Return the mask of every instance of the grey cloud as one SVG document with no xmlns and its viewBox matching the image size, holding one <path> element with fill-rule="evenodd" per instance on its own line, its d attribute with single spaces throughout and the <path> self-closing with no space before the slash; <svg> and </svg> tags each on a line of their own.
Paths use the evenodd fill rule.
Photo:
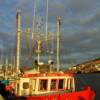
<svg viewBox="0 0 100 100">
<path fill-rule="evenodd" d="M 100 1 L 98 0 L 69 0 L 69 6 L 71 10 L 74 14 L 76 13 L 77 14 L 81 14 L 82 15 L 88 12 L 89 13 L 94 11 L 92 10 L 95 10 L 97 3 L 100 3 Z"/>
<path fill-rule="evenodd" d="M 56 28 L 55 30 L 56 24 L 56 16 L 60 15 L 61 17 L 62 24 L 61 31 L 62 35 L 61 40 L 62 44 L 61 48 L 62 52 L 61 51 L 63 59 L 62 57 L 63 62 L 68 63 L 74 62 L 77 63 L 90 59 L 94 57 L 98 57 L 99 55 L 100 45 L 99 47 L 100 37 L 100 24 L 99 26 L 100 15 L 99 10 L 100 12 L 100 1 L 98 0 L 57 0 L 52 0 L 54 1 L 49 0 L 49 31 L 55 32 L 54 33 L 55 35 L 56 31 Z M 15 20 L 13 17 L 12 21 L 7 21 L 9 20 L 11 20 L 12 16 L 15 16 L 17 7 L 22 9 L 22 29 L 24 29 L 28 27 L 32 27 L 32 21 L 34 6 L 34 1 L 32 0 L 18 0 L 15 5 L 11 6 L 12 5 L 11 1 L 8 5 L 6 3 L 6 9 L 5 9 L 1 11 L 0 9 L 0 13 L 4 14 L 8 17 L 11 13 L 10 18 L 11 19 L 7 18 L 9 19 L 3 17 L 4 19 L 4 23 L 1 19 L 0 22 L 0 26 L 5 27 L 7 30 L 12 29 L 10 34 L 10 32 L 4 35 L 4 33 L 0 33 L 1 36 L 0 39 L 2 39 L 4 45 L 9 45 L 6 43 L 10 42 L 9 43 L 13 44 L 14 40 L 10 40 L 11 38 L 9 37 L 12 35 L 11 33 L 15 34 L 15 22 L 17 22 L 13 20 Z M 40 6 L 37 10 L 37 17 L 41 11 L 41 14 L 39 15 L 43 16 L 43 22 L 45 21 L 45 16 L 42 15 L 45 15 L 45 6 L 44 8 L 42 7 L 46 5 L 45 4 L 42 0 L 42 2 L 39 0 L 36 2 L 39 3 L 37 6 L 41 5 Z M 3 11 L 7 10 L 9 7 L 7 15 L 5 11 L 5 14 Z M 44 30 L 45 28 L 45 23 L 43 23 L 43 28 Z M 2 0 L 2 1 L 0 0 L 0 3 L 1 1 L 4 5 L 4 1 Z M 4 38 L 7 38 L 6 40 L 5 42 L 4 40 L 6 39 Z M 8 37 L 10 38 L 9 40 L 7 37 Z M 26 47 L 22 47 L 25 48 L 26 50 Z M 15 2 L 14 0 L 12 1 Z M 8 22 L 10 23 L 5 23 Z M 10 46 L 6 46 L 8 47 Z M 10 35 L 7 35 L 8 34 Z M 26 51 L 25 52 L 26 54 Z"/>
</svg>

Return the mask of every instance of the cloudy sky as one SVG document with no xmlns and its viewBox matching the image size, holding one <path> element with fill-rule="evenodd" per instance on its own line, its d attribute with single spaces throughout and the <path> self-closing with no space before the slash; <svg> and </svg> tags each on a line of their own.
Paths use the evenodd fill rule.
<svg viewBox="0 0 100 100">
<path fill-rule="evenodd" d="M 62 24 L 61 29 L 61 44 L 62 44 L 61 48 L 62 52 L 61 50 L 62 55 L 61 58 L 66 64 L 73 63 L 77 64 L 91 59 L 96 59 L 94 58 L 100 57 L 100 0 L 49 0 L 49 31 L 53 33 L 55 33 L 56 22 L 56 18 L 57 16 L 61 16 L 61 20 Z M 2 52 L 6 52 L 6 55 L 8 52 L 12 52 L 14 47 L 15 47 L 16 31 L 16 9 L 19 8 L 21 9 L 21 13 L 22 23 L 21 27 L 22 29 L 23 30 L 29 27 L 32 28 L 32 21 L 34 10 L 34 0 L 0 0 L 0 54 L 1 56 Z M 41 16 L 42 20 L 42 28 L 44 31 L 42 32 L 45 32 L 45 20 L 46 4 L 46 0 L 36 0 L 36 7 L 37 5 L 36 12 L 36 16 Z"/>
</svg>

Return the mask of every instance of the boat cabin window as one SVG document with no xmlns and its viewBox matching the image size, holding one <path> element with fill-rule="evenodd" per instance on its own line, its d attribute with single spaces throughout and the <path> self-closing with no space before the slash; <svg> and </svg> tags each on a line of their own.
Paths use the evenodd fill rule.
<svg viewBox="0 0 100 100">
<path fill-rule="evenodd" d="M 51 82 L 51 90 L 56 90 L 57 89 L 56 85 L 57 87 L 56 83 L 57 85 L 57 80 L 56 79 L 52 79 Z"/>
<path fill-rule="evenodd" d="M 73 81 L 70 77 L 67 81 L 67 89 L 72 89 L 73 87 Z"/>
<path fill-rule="evenodd" d="M 47 79 L 42 79 L 44 80 L 40 80 L 40 90 L 44 90 L 42 91 L 47 90 L 47 81 L 48 83 Z"/>
<path fill-rule="evenodd" d="M 37 80 L 33 79 L 32 86 L 33 86 L 33 90 L 35 90 L 36 86 L 36 81 Z"/>
<path fill-rule="evenodd" d="M 29 87 L 29 83 L 28 82 L 24 82 L 23 85 L 23 89 L 28 89 Z"/>
<path fill-rule="evenodd" d="M 59 79 L 58 89 L 63 89 L 64 87 L 64 79 Z"/>
</svg>

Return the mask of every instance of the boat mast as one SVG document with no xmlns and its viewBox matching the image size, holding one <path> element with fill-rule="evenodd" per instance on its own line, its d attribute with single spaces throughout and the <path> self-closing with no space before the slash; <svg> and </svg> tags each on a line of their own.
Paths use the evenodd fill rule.
<svg viewBox="0 0 100 100">
<path fill-rule="evenodd" d="M 34 35 L 35 27 L 34 29 L 35 25 L 35 19 L 36 7 L 36 1 L 34 0 L 34 12 L 33 19 L 32 32 L 32 42 L 34 42 Z"/>
<path fill-rule="evenodd" d="M 12 74 L 13 72 L 13 55 L 11 55 L 10 61 L 11 59 L 10 63 L 11 65 L 10 64 L 11 69 L 10 67 Z"/>
<path fill-rule="evenodd" d="M 52 48 L 50 43 L 51 41 L 51 33 L 49 31 L 48 36 L 48 45 L 51 46 L 47 49 L 49 49 L 48 52 L 49 56 L 48 54 L 49 57 L 48 62 L 50 65 L 51 61 L 51 52 Z"/>
<path fill-rule="evenodd" d="M 16 57 L 14 55 L 13 60 L 13 70 L 12 72 L 14 75 L 16 63 Z"/>
<path fill-rule="evenodd" d="M 58 16 L 57 19 L 57 49 L 56 47 L 57 51 L 57 62 L 56 60 L 57 66 L 57 73 L 59 71 L 60 63 L 60 32 L 61 20 L 60 16 Z"/>
<path fill-rule="evenodd" d="M 37 47 L 38 45 L 37 50 L 37 59 L 39 65 L 40 62 L 40 57 L 41 49 L 40 51 L 41 43 L 41 37 L 40 33 L 41 25 L 41 18 L 39 17 L 37 25 L 37 33 L 38 31 L 37 38 Z"/>
<path fill-rule="evenodd" d="M 6 80 L 8 78 L 7 73 L 8 75 L 8 57 L 6 55 L 5 64 L 5 73 L 4 76 Z"/>
<path fill-rule="evenodd" d="M 48 39 L 49 51 L 48 50 L 49 54 L 48 57 L 49 55 L 49 60 L 48 61 L 50 65 L 52 61 L 53 48 L 53 36 L 51 32 L 49 32 L 48 35 Z"/>
<path fill-rule="evenodd" d="M 46 40 L 47 43 L 48 39 L 48 0 L 47 1 L 47 2 L 46 6 L 47 4 L 46 9 L 46 38 L 45 36 Z"/>
<path fill-rule="evenodd" d="M 45 22 L 46 27 L 45 38 L 46 46 L 46 50 L 48 57 L 48 63 L 50 59 L 49 51 L 49 47 L 48 44 L 49 46 L 48 41 L 49 43 L 48 39 L 49 41 L 48 37 L 49 39 L 48 26 L 48 0 L 46 0 L 46 24 Z"/>
<path fill-rule="evenodd" d="M 20 42 L 21 28 L 21 11 L 22 10 L 18 9 L 16 15 L 16 20 L 17 24 L 16 22 L 17 32 L 17 51 L 16 54 L 17 52 L 16 57 L 16 71 L 19 72 L 20 62 Z"/>
<path fill-rule="evenodd" d="M 0 62 L 1 66 L 3 66 L 3 56 L 1 51 Z"/>
</svg>

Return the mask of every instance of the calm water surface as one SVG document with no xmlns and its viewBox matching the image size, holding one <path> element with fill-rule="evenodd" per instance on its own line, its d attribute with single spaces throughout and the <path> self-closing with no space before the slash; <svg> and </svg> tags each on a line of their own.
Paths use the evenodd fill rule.
<svg viewBox="0 0 100 100">
<path fill-rule="evenodd" d="M 96 96 L 95 100 L 100 100 L 100 74 L 77 74 L 76 77 L 76 90 L 78 90 L 85 86 L 86 85 L 91 85 L 93 90 L 97 91 L 96 92 Z"/>
</svg>

